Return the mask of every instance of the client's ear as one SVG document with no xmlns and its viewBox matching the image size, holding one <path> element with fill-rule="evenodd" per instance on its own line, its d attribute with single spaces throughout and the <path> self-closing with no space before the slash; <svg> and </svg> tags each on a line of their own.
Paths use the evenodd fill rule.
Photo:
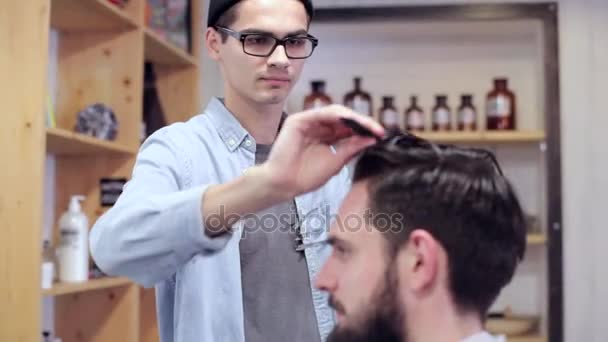
<svg viewBox="0 0 608 342">
<path fill-rule="evenodd" d="M 406 272 L 402 278 L 407 280 L 407 285 L 411 291 L 418 292 L 429 290 L 435 286 L 438 280 L 440 265 L 440 256 L 442 249 L 438 241 L 434 239 L 432 235 L 426 231 L 421 229 L 417 229 L 412 231 L 406 245 L 402 247 L 399 253 L 400 272 Z"/>
</svg>

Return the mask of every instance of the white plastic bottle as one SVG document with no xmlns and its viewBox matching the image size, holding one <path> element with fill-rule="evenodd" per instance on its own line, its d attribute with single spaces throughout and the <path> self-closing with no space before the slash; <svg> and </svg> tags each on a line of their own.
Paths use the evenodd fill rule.
<svg viewBox="0 0 608 342">
<path fill-rule="evenodd" d="M 83 282 L 88 280 L 89 268 L 88 233 L 88 219 L 81 209 L 80 202 L 86 198 L 80 195 L 76 195 L 71 197 L 68 211 L 64 212 L 59 220 L 60 238 L 59 247 L 57 251 L 57 256 L 59 272 L 59 280 L 62 282 Z"/>
</svg>

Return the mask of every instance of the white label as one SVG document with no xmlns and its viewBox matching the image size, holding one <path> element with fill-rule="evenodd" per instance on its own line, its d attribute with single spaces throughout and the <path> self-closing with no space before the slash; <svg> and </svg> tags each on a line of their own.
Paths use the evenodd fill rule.
<svg viewBox="0 0 608 342">
<path fill-rule="evenodd" d="M 371 115 L 370 104 L 369 100 L 364 99 L 360 96 L 355 96 L 352 105 L 353 112 L 354 111 L 358 113 L 367 115 Z"/>
<path fill-rule="evenodd" d="M 42 267 L 42 273 L 41 277 L 42 283 L 42 288 L 45 289 L 49 289 L 53 286 L 54 274 L 55 274 L 54 267 L 54 263 L 52 262 L 43 262 Z"/>
<path fill-rule="evenodd" d="M 321 108 L 327 105 L 322 99 L 318 98 L 316 98 L 313 103 L 312 108 L 315 109 Z"/>
<path fill-rule="evenodd" d="M 409 111 L 407 118 L 407 123 L 410 128 L 418 129 L 423 128 L 424 124 L 423 113 L 419 111 L 415 110 L 410 112 Z"/>
<path fill-rule="evenodd" d="M 383 124 L 387 126 L 391 126 L 398 125 L 398 113 L 395 111 L 391 109 L 387 109 L 382 112 L 382 116 Z"/>
<path fill-rule="evenodd" d="M 489 117 L 496 117 L 501 118 L 508 117 L 510 113 L 511 105 L 510 101 L 508 97 L 501 95 L 499 95 L 489 101 L 488 100 L 488 105 L 487 112 Z"/>
<path fill-rule="evenodd" d="M 459 112 L 459 123 L 461 123 L 467 125 L 475 123 L 475 112 L 470 108 L 465 108 Z"/>
<path fill-rule="evenodd" d="M 436 123 L 440 125 L 446 125 L 450 123 L 450 112 L 447 110 L 443 108 L 438 108 L 434 113 L 434 123 Z"/>
</svg>

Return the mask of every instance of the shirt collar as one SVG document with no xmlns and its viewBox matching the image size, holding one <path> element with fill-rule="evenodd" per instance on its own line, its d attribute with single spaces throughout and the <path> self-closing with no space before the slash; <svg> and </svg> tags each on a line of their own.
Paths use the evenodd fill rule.
<svg viewBox="0 0 608 342">
<path fill-rule="evenodd" d="M 223 99 L 214 96 L 210 101 L 205 111 L 216 128 L 222 140 L 228 149 L 233 152 L 238 148 L 242 146 L 246 149 L 252 152 L 255 152 L 256 143 L 254 138 L 249 133 L 240 123 L 237 119 L 225 106 Z M 283 113 L 279 127 L 279 132 L 287 115 L 287 114 Z"/>
</svg>

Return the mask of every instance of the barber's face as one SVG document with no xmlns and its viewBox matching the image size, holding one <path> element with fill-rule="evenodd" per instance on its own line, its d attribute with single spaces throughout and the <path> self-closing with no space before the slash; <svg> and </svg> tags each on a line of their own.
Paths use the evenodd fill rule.
<svg viewBox="0 0 608 342">
<path fill-rule="evenodd" d="M 233 37 L 229 37 L 225 43 L 221 43 L 219 32 L 210 38 L 208 33 L 208 43 L 211 57 L 218 61 L 224 74 L 226 85 L 226 91 L 243 99 L 258 104 L 280 104 L 284 102 L 301 73 L 305 59 L 289 59 L 283 46 L 277 46 L 272 55 L 265 57 L 252 56 L 245 53 L 241 42 Z M 254 32 L 271 34 L 276 38 L 283 38 L 306 33 L 308 24 L 307 13 L 302 3 L 297 0 L 244 0 L 238 5 L 238 20 L 228 28 L 240 32 Z"/>
<path fill-rule="evenodd" d="M 396 264 L 387 251 L 387 245 L 381 232 L 366 223 L 369 219 L 366 182 L 355 183 L 343 203 L 338 216 L 330 232 L 330 239 L 333 246 L 333 252 L 317 278 L 316 286 L 330 293 L 330 303 L 337 313 L 338 324 L 328 340 L 332 342 L 349 342 L 368 341 L 401 342 L 406 341 L 403 331 L 404 313 L 398 294 L 398 277 L 396 271 Z"/>
</svg>

